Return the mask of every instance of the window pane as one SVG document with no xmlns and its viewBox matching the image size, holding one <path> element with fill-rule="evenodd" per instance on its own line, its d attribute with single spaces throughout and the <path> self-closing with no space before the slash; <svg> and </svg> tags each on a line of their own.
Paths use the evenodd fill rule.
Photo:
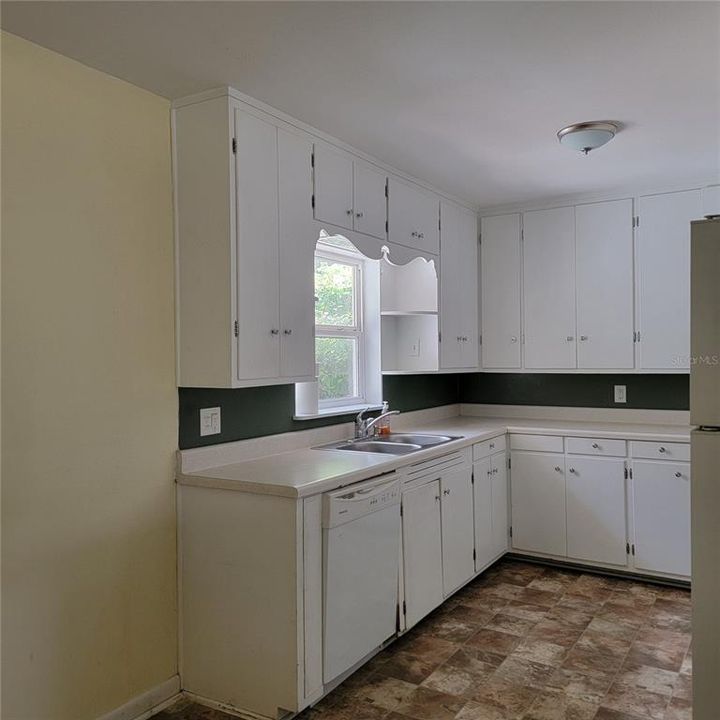
<svg viewBox="0 0 720 720">
<path fill-rule="evenodd" d="M 357 396 L 357 379 L 356 342 L 355 338 L 331 337 L 317 337 L 316 342 L 316 360 L 319 365 L 319 400 L 324 401 Z"/>
<path fill-rule="evenodd" d="M 315 314 L 315 322 L 319 325 L 342 326 L 355 326 L 355 286 L 355 269 L 352 265 L 319 257 L 315 257 L 315 294 L 317 298 Z"/>
</svg>

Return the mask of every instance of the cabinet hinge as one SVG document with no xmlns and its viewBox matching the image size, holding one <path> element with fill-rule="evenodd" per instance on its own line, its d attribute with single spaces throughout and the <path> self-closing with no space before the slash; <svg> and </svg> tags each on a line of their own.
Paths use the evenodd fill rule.
<svg viewBox="0 0 720 720">
<path fill-rule="evenodd" d="M 633 343 L 636 343 L 637 341 L 637 332 L 635 331 L 633 331 Z"/>
<path fill-rule="evenodd" d="M 507 464 L 508 469 L 512 468 L 511 467 L 511 457 L 508 457 Z"/>
<path fill-rule="evenodd" d="M 404 513 L 402 503 L 400 506 L 400 516 L 403 517 Z"/>
<path fill-rule="evenodd" d="M 239 323 L 236 319 L 234 322 L 234 336 L 237 337 L 239 336 Z"/>
<path fill-rule="evenodd" d="M 480 334 L 478 338 L 478 344 L 481 345 L 482 345 L 482 334 Z"/>
<path fill-rule="evenodd" d="M 481 245 L 482 241 L 482 235 L 480 232 L 478 235 L 478 244 Z"/>
<path fill-rule="evenodd" d="M 237 142 L 236 138 L 233 138 L 232 141 L 232 153 L 235 154 L 237 153 Z"/>
<path fill-rule="evenodd" d="M 475 481 L 474 474 L 474 470 L 471 474 L 471 483 L 473 486 Z"/>
<path fill-rule="evenodd" d="M 629 478 L 629 474 L 628 469 L 626 466 L 624 469 L 624 478 L 627 479 Z"/>
<path fill-rule="evenodd" d="M 476 550 L 477 549 L 473 548 L 473 559 L 475 562 L 476 558 Z"/>
<path fill-rule="evenodd" d="M 638 331 L 636 333 L 636 342 L 638 342 L 638 344 L 641 340 L 641 333 L 642 332 Z"/>
<path fill-rule="evenodd" d="M 633 471 L 631 466 L 629 469 L 629 478 L 632 479 L 633 479 Z"/>
<path fill-rule="evenodd" d="M 406 611 L 406 603 L 407 602 L 403 601 L 402 606 L 403 615 L 406 616 L 407 612 Z"/>
<path fill-rule="evenodd" d="M 315 166 L 315 157 L 314 150 L 311 154 L 311 167 L 314 168 Z"/>
<path fill-rule="evenodd" d="M 633 543 L 631 546 L 631 553 L 634 557 L 635 555 L 635 546 Z"/>
<path fill-rule="evenodd" d="M 626 543 L 626 554 L 629 555 L 630 555 L 630 544 L 628 543 Z"/>
<path fill-rule="evenodd" d="M 512 539 L 513 535 L 513 529 L 511 525 L 509 528 L 509 535 Z"/>
<path fill-rule="evenodd" d="M 640 218 L 639 216 L 635 216 L 633 219 L 633 227 L 637 227 L 636 228 L 640 226 Z"/>
<path fill-rule="evenodd" d="M 389 223 L 386 219 L 385 225 L 386 235 L 389 231 Z"/>
<path fill-rule="evenodd" d="M 385 189 L 385 197 L 388 198 L 389 194 L 389 190 L 388 181 L 386 178 Z"/>
<path fill-rule="evenodd" d="M 311 197 L 311 205 L 314 210 L 315 207 L 315 197 L 314 193 Z"/>
<path fill-rule="evenodd" d="M 521 229 L 521 241 L 524 241 L 524 229 Z"/>
<path fill-rule="evenodd" d="M 399 633 L 400 627 L 400 607 L 398 604 L 396 607 L 396 631 L 398 631 Z"/>
<path fill-rule="evenodd" d="M 441 332 L 438 332 L 438 342 L 441 342 L 442 341 Z"/>
</svg>

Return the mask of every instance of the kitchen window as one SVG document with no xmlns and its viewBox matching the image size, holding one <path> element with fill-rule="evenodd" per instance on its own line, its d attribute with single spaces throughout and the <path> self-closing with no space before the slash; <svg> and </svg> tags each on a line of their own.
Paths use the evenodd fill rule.
<svg viewBox="0 0 720 720">
<path fill-rule="evenodd" d="M 361 256 L 348 250 L 318 243 L 315 255 L 315 311 L 316 339 L 315 350 L 318 369 L 318 407 L 322 409 L 359 404 L 365 402 L 364 363 L 363 282 L 363 260 Z"/>
</svg>

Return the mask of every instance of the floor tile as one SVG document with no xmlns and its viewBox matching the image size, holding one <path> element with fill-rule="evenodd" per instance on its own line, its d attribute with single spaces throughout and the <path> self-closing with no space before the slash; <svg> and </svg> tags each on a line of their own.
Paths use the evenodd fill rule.
<svg viewBox="0 0 720 720">
<path fill-rule="evenodd" d="M 525 636 L 532 628 L 535 624 L 535 621 L 525 619 L 511 615 L 502 611 L 492 617 L 485 626 L 485 628 L 499 631 L 519 636 Z"/>
<path fill-rule="evenodd" d="M 523 716 L 523 720 L 593 720 L 599 706 L 578 699 L 557 691 L 547 691 L 542 693 L 535 699 L 528 712 Z"/>
<path fill-rule="evenodd" d="M 466 646 L 475 647 L 501 655 L 507 655 L 517 646 L 521 639 L 520 637 L 499 631 L 483 628 L 470 638 L 466 643 Z"/>
<path fill-rule="evenodd" d="M 544 688 L 547 684 L 555 669 L 551 666 L 535 662 L 511 653 L 505 660 L 495 671 L 494 678 L 513 685 L 533 687 L 540 689 Z"/>
<path fill-rule="evenodd" d="M 632 644 L 632 636 L 628 637 L 624 637 L 610 633 L 606 633 L 596 630 L 586 629 L 576 644 L 576 648 L 613 656 L 622 659 L 628 652 Z"/>
<path fill-rule="evenodd" d="M 538 693 L 537 689 L 509 683 L 493 678 L 483 685 L 473 699 L 481 706 L 475 716 L 477 718 L 482 718 L 481 710 L 485 709 L 488 713 L 501 713 L 499 717 L 509 720 L 522 717 L 524 713 L 528 711 Z"/>
<path fill-rule="evenodd" d="M 692 705 L 690 701 L 682 699 L 672 698 L 670 703 L 667 709 L 663 720 L 692 720 Z"/>
<path fill-rule="evenodd" d="M 582 629 L 565 624 L 553 618 L 548 618 L 536 624 L 529 633 L 528 637 L 546 641 L 569 649 L 576 644 L 582 634 Z"/>
<path fill-rule="evenodd" d="M 591 673 L 597 671 L 605 673 L 616 673 L 619 669 L 619 664 L 618 659 L 612 656 L 602 655 L 596 652 L 574 647 L 568 654 L 562 665 L 563 669 L 575 670 L 581 672 Z"/>
<path fill-rule="evenodd" d="M 679 671 L 686 653 L 680 648 L 662 648 L 651 644 L 638 642 L 633 643 L 627 656 L 627 660 L 635 663 L 648 665 L 665 669 Z"/>
<path fill-rule="evenodd" d="M 513 655 L 523 658 L 530 661 L 556 667 L 560 665 L 567 654 L 567 649 L 560 645 L 540 639 L 532 638 L 526 638 L 513 650 Z"/>
<path fill-rule="evenodd" d="M 465 650 L 461 649 L 423 681 L 423 686 L 442 692 L 463 697 L 470 698 L 475 694 L 480 686 L 491 677 L 498 667 L 478 659 Z"/>
<path fill-rule="evenodd" d="M 417 689 L 416 685 L 394 678 L 378 675 L 372 675 L 362 687 L 354 690 L 350 695 L 355 702 L 365 702 L 389 710 L 394 710 L 399 704 L 405 700 Z"/>
<path fill-rule="evenodd" d="M 398 713 L 420 720 L 452 720 L 464 706 L 465 701 L 459 697 L 440 692 L 426 687 L 418 687 L 401 701 L 394 709 Z"/>
<path fill-rule="evenodd" d="M 548 688 L 561 690 L 569 696 L 591 703 L 598 703 L 604 698 L 614 679 L 615 672 L 593 671 L 580 671 L 560 668 L 556 670 L 550 678 L 547 685 Z"/>
<path fill-rule="evenodd" d="M 664 720 L 664 715 L 669 703 L 669 698 L 665 695 L 655 693 L 639 688 L 629 688 L 620 684 L 614 683 L 603 700 L 600 706 L 634 715 L 644 719 L 655 720 Z"/>
<path fill-rule="evenodd" d="M 524 619 L 535 623 L 540 621 L 546 617 L 549 611 L 548 608 L 534 604 L 525 603 L 520 601 L 511 601 L 502 610 L 503 614 Z"/>
<path fill-rule="evenodd" d="M 655 693 L 668 696 L 672 695 L 678 679 L 678 673 L 650 666 L 627 663 L 621 670 L 615 680 L 615 684 L 629 689 L 634 688 L 640 688 Z"/>
<path fill-rule="evenodd" d="M 598 712 L 592 720 L 645 720 L 637 716 L 607 708 L 601 707 Z"/>
<path fill-rule="evenodd" d="M 407 652 L 399 652 L 394 654 L 378 667 L 377 672 L 379 674 L 403 680 L 410 683 L 419 684 L 430 675 L 439 666 L 442 661 L 438 660 L 433 662 L 411 654 Z"/>
</svg>

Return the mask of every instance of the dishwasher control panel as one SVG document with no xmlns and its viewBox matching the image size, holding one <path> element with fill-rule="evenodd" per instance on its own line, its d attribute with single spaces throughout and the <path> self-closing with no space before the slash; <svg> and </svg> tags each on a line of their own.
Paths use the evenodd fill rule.
<svg viewBox="0 0 720 720">
<path fill-rule="evenodd" d="M 389 506 L 400 505 L 400 484 L 397 475 L 393 474 L 358 483 L 333 492 L 327 493 L 323 496 L 323 527 L 330 528 L 356 519 Z"/>
</svg>

